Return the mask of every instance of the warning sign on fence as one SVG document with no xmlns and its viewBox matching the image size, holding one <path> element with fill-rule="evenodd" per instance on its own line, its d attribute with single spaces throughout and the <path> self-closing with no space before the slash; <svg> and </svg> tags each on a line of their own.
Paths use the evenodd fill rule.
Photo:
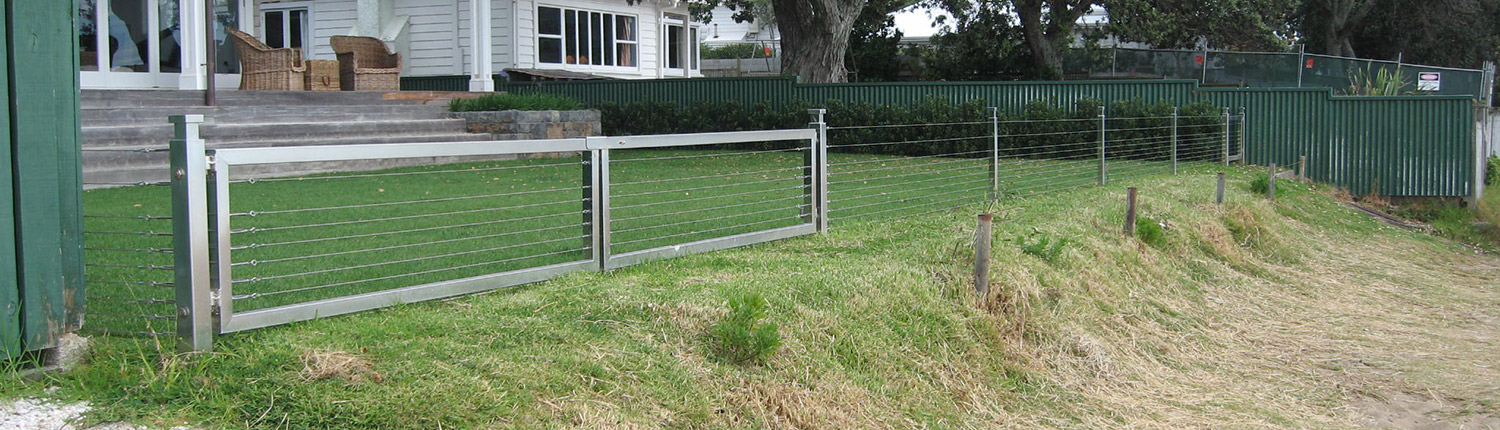
<svg viewBox="0 0 1500 430">
<path fill-rule="evenodd" d="M 1439 91 L 1441 87 L 1441 73 L 1435 72 L 1418 73 L 1417 88 L 1418 91 Z"/>
</svg>

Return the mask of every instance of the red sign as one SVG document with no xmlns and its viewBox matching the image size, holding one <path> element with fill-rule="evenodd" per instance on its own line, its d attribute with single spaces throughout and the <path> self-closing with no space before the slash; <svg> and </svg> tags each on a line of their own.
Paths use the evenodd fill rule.
<svg viewBox="0 0 1500 430">
<path fill-rule="evenodd" d="M 1310 58 L 1308 58 L 1307 60 L 1306 58 L 1305 68 L 1310 69 L 1314 68 L 1314 59 Z"/>
<path fill-rule="evenodd" d="M 1199 56 L 1195 56 L 1195 60 L 1196 64 L 1200 65 L 1204 64 L 1204 57 L 1201 55 L 1197 55 Z"/>
</svg>

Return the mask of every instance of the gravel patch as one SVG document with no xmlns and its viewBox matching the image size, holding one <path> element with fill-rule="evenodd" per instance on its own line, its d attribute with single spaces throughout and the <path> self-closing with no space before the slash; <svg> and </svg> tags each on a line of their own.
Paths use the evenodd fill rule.
<svg viewBox="0 0 1500 430">
<path fill-rule="evenodd" d="M 0 430 L 146 430 L 140 427 L 124 423 L 107 423 L 89 427 L 81 427 L 83 422 L 82 416 L 92 408 L 87 402 L 63 403 L 44 399 L 26 398 L 12 401 L 0 401 Z"/>
</svg>

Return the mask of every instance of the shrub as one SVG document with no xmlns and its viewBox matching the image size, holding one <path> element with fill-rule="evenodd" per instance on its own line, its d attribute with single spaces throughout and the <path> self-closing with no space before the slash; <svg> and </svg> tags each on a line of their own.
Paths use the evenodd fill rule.
<svg viewBox="0 0 1500 430">
<path fill-rule="evenodd" d="M 567 97 L 548 94 L 493 94 L 471 99 L 455 99 L 450 102 L 450 111 L 458 112 L 492 111 L 515 110 L 531 111 L 548 110 L 577 110 L 583 108 L 580 102 Z"/>
<path fill-rule="evenodd" d="M 758 294 L 744 294 L 729 299 L 729 312 L 722 320 L 709 329 L 710 342 L 715 356 L 724 362 L 734 364 L 760 363 L 780 349 L 781 341 L 777 324 L 762 321 L 767 315 L 767 301 Z"/>
<path fill-rule="evenodd" d="M 705 60 L 712 59 L 743 59 L 764 58 L 769 57 L 765 51 L 765 47 L 757 44 L 742 43 L 718 47 L 704 46 L 701 52 L 701 58 Z"/>
<path fill-rule="evenodd" d="M 1149 245 L 1159 247 L 1165 244 L 1165 233 L 1162 225 L 1158 222 L 1147 217 L 1139 217 L 1136 221 L 1136 237 L 1141 241 Z"/>
<path fill-rule="evenodd" d="M 1059 238 L 1055 240 L 1047 236 L 1043 235 L 1034 242 L 1031 242 L 1024 237 L 1018 237 L 1017 241 L 1021 244 L 1021 249 L 1024 254 L 1031 255 L 1041 259 L 1049 263 L 1056 263 L 1060 260 L 1065 247 L 1068 241 L 1066 238 Z"/>
<path fill-rule="evenodd" d="M 1269 190 L 1269 174 L 1264 174 L 1255 177 L 1250 183 L 1250 192 L 1257 194 L 1268 194 Z"/>
<path fill-rule="evenodd" d="M 1487 185 L 1500 185 L 1500 156 L 1492 156 L 1488 158 L 1487 166 L 1486 181 Z"/>
</svg>

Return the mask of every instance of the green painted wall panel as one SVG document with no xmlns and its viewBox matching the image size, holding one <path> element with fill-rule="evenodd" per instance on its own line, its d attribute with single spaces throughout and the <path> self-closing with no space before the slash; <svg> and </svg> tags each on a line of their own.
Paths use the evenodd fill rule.
<svg viewBox="0 0 1500 430">
<path fill-rule="evenodd" d="M 19 286 L 21 294 L 22 349 L 37 350 L 54 346 L 58 335 L 77 328 L 78 311 L 83 306 L 81 286 L 81 197 L 79 155 L 78 102 L 74 21 L 72 2 L 53 2 L 5 0 L 9 34 L 8 55 L 14 67 L 10 69 L 12 136 L 13 178 Z"/>
<path fill-rule="evenodd" d="M 0 109 L 0 139 L 0 168 L 0 249 L 4 250 L 6 256 L 0 259 L 0 359 L 14 357 L 21 352 L 20 298 L 15 256 L 16 250 L 14 208 L 13 203 L 11 175 L 11 112 L 9 103 L 5 103 Z M 0 93 L 10 94 L 9 78 L 10 56 L 0 57 Z M 7 32 L 0 31 L 0 47 L 8 46 Z M 0 23 L 7 22 L 5 7 L 0 9 Z"/>
</svg>

